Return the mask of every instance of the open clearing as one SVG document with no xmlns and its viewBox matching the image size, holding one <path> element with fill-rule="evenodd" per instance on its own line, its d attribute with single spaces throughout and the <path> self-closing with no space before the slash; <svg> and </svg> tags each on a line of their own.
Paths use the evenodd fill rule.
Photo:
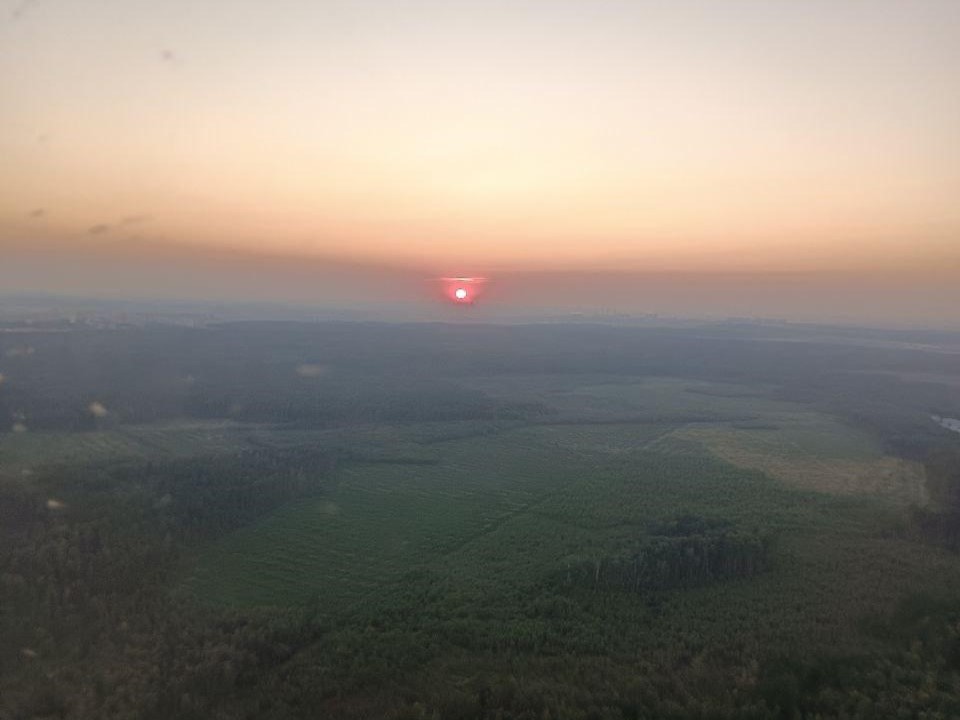
<svg viewBox="0 0 960 720">
<path fill-rule="evenodd" d="M 863 433 L 832 419 L 816 413 L 803 413 L 768 429 L 754 429 L 725 426 L 690 426 L 675 434 L 677 439 L 685 438 L 697 441 L 719 457 L 741 467 L 759 470 L 790 485 L 827 493 L 877 495 L 900 503 L 925 505 L 927 501 L 924 470 L 920 463 L 884 455 L 876 444 Z"/>
</svg>

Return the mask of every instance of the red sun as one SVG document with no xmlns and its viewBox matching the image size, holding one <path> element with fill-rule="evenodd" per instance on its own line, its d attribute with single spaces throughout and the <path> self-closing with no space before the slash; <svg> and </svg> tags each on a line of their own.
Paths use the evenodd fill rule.
<svg viewBox="0 0 960 720">
<path fill-rule="evenodd" d="M 480 277 L 445 277 L 438 279 L 441 284 L 443 296 L 446 300 L 457 305 L 474 306 L 483 294 L 486 278 Z"/>
</svg>

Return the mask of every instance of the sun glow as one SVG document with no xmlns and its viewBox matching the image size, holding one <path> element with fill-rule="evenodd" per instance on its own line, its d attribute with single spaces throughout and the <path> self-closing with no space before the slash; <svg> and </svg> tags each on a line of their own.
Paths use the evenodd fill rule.
<svg viewBox="0 0 960 720">
<path fill-rule="evenodd" d="M 446 277 L 438 278 L 443 297 L 445 301 L 460 305 L 473 305 L 483 296 L 487 279 L 483 277 L 472 276 L 470 277 L 459 276 L 455 277 Z"/>
</svg>

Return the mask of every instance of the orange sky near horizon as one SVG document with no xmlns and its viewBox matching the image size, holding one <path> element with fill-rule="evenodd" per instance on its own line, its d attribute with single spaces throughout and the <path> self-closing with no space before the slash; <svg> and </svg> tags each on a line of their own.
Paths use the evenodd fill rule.
<svg viewBox="0 0 960 720">
<path fill-rule="evenodd" d="M 266 257 L 323 260 L 454 274 L 605 270 L 682 273 L 826 272 L 877 279 L 901 271 L 909 278 L 960 272 L 960 8 L 953 0 L 757 2 L 574 0 L 252 2 L 16 0 L 0 22 L 0 245 L 12 284 L 14 262 L 30 263 L 38 290 L 64 289 L 63 273 L 53 267 L 79 257 L 141 269 L 145 289 L 151 289 L 149 268 L 170 258 L 236 252 L 253 269 Z M 282 296 L 282 272 L 272 287 Z"/>
</svg>

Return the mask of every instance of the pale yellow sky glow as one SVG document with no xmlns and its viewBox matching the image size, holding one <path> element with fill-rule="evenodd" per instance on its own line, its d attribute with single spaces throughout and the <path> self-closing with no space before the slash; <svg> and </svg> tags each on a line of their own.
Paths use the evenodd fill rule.
<svg viewBox="0 0 960 720">
<path fill-rule="evenodd" d="M 150 263 L 168 246 L 397 265 L 432 273 L 517 272 L 535 269 L 697 272 L 835 271 L 859 274 L 960 270 L 960 2 L 858 0 L 470 1 L 117 0 L 15 0 L 0 7 L 0 243 L 7 258 L 62 258 L 82 254 Z"/>
</svg>

